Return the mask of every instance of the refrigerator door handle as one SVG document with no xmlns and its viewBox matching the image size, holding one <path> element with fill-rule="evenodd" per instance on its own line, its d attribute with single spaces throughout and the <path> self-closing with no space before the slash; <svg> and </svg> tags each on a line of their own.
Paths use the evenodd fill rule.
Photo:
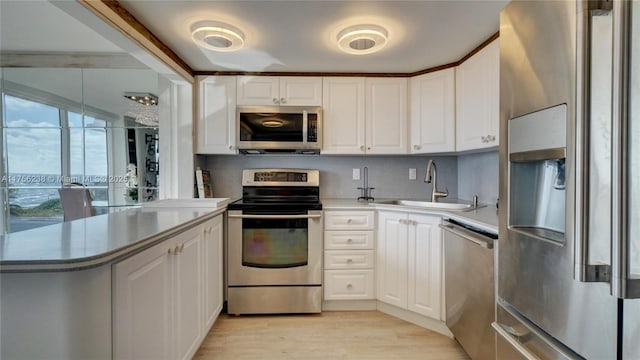
<svg viewBox="0 0 640 360">
<path fill-rule="evenodd" d="M 577 78 L 576 134 L 575 173 L 575 205 L 574 228 L 576 252 L 574 278 L 582 282 L 611 282 L 612 274 L 611 268 L 613 244 L 601 244 L 592 249 L 591 241 L 607 241 L 609 232 L 602 226 L 590 226 L 592 222 L 598 221 L 602 225 L 616 224 L 609 215 L 608 209 L 603 209 L 603 199 L 599 204 L 596 199 L 591 199 L 592 186 L 604 185 L 612 180 L 607 177 L 609 165 L 613 167 L 613 154 L 596 159 L 594 152 L 603 149 L 603 139 L 592 139 L 592 121 L 595 122 L 599 113 L 605 121 L 613 106 L 602 100 L 606 96 L 595 96 L 592 92 L 602 87 L 606 93 L 607 87 L 592 84 L 597 80 L 598 76 L 611 71 L 611 66 L 603 56 L 597 59 L 592 57 L 592 53 L 600 54 L 611 45 L 600 38 L 598 42 L 594 41 L 602 27 L 612 16 L 612 2 L 587 0 L 581 3 L 582 16 L 578 16 L 578 35 Z M 591 234 L 592 228 L 596 228 L 607 236 L 596 236 Z M 603 164 L 602 158 L 609 158 L 612 163 Z M 599 254 L 591 253 L 595 248 L 599 249 Z M 598 167 L 605 170 L 598 171 Z M 595 214 L 598 210 L 602 213 Z"/>
<path fill-rule="evenodd" d="M 531 352 L 516 339 L 522 336 L 522 334 L 520 334 L 512 328 L 505 325 L 494 322 L 491 325 L 498 334 L 500 336 L 506 341 L 519 353 L 527 360 L 540 360 L 540 358 L 531 353 Z"/>
<path fill-rule="evenodd" d="M 639 54 L 633 53 L 632 44 L 634 34 L 631 18 L 632 11 L 636 12 L 640 10 L 632 7 L 640 5 L 637 1 L 616 1 L 613 5 L 613 50 L 614 56 L 613 67 L 612 156 L 612 175 L 616 180 L 612 182 L 612 221 L 614 225 L 612 233 L 612 272 L 611 293 L 621 299 L 640 299 L 640 280 L 637 275 L 632 276 L 632 253 L 631 242 L 635 234 L 630 230 L 636 226 L 632 221 L 637 204 L 630 202 L 630 198 L 635 196 L 635 192 L 639 189 L 632 189 L 633 164 L 632 158 L 636 156 L 633 144 L 639 139 L 631 139 L 632 132 L 630 115 L 639 116 L 631 111 L 637 110 L 637 105 L 631 103 L 631 93 L 636 84 L 630 82 L 639 80 L 633 77 L 631 71 L 639 71 L 631 66 L 630 58 Z M 633 62 L 639 61 L 634 57 Z"/>
</svg>

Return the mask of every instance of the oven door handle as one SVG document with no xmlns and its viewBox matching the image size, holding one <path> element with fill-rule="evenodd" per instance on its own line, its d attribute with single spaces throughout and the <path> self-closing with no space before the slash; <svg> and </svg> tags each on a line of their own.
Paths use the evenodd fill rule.
<svg viewBox="0 0 640 360">
<path fill-rule="evenodd" d="M 245 214 L 239 215 L 229 214 L 228 217 L 230 218 L 253 219 L 311 219 L 320 218 L 323 216 L 320 214 L 314 214 L 306 215 L 308 214 L 296 215 L 263 215 Z"/>
</svg>

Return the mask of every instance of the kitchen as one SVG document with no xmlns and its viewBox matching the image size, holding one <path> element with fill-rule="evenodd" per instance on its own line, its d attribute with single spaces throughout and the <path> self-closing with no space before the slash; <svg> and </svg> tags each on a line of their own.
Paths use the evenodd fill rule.
<svg viewBox="0 0 640 360">
<path fill-rule="evenodd" d="M 481 204 L 487 205 L 484 210 L 493 206 L 494 213 L 498 195 L 498 159 L 497 144 L 490 143 L 497 140 L 502 144 L 507 135 L 502 129 L 500 134 L 482 133 L 478 136 L 476 145 L 466 149 L 460 147 L 461 142 L 460 138 L 448 143 L 452 147 L 447 150 L 421 150 L 422 143 L 412 142 L 416 139 L 408 139 L 407 132 L 408 127 L 412 130 L 409 134 L 416 134 L 412 123 L 401 126 L 397 129 L 384 128 L 383 136 L 366 140 L 367 145 L 372 145 L 371 154 L 375 154 L 375 145 L 388 146 L 387 138 L 393 138 L 392 134 L 405 134 L 399 145 L 401 155 L 390 155 L 394 149 L 382 150 L 386 155 L 365 155 L 358 149 L 364 142 L 347 144 L 357 147 L 349 150 L 342 148 L 333 153 L 342 155 L 328 155 L 331 149 L 324 146 L 322 152 L 326 151 L 327 155 L 307 157 L 303 155 L 278 156 L 205 155 L 202 154 L 225 154 L 222 150 L 212 151 L 201 151 L 198 147 L 203 143 L 199 137 L 205 133 L 211 136 L 211 140 L 219 140 L 221 134 L 226 137 L 226 132 L 221 132 L 217 126 L 211 133 L 203 132 L 197 123 L 201 109 L 199 106 L 193 109 L 189 106 L 192 102 L 191 86 L 188 81 L 174 79 L 167 87 L 174 89 L 167 92 L 176 97 L 173 103 L 185 102 L 174 110 L 171 119 L 161 118 L 169 132 L 160 131 L 161 154 L 176 151 L 177 157 L 160 157 L 160 167 L 167 172 L 161 172 L 160 191 L 160 198 L 189 198 L 193 196 L 193 176 L 178 176 L 178 174 L 193 174 L 194 165 L 212 171 L 214 193 L 224 197 L 237 198 L 242 194 L 241 181 L 242 170 L 250 168 L 281 168 L 283 163 L 289 168 L 314 168 L 320 170 L 320 183 L 319 188 L 322 198 L 354 199 L 361 194 L 357 187 L 376 187 L 372 194 L 375 198 L 410 199 L 430 199 L 433 188 L 421 180 L 428 177 L 426 164 L 429 159 L 433 159 L 437 165 L 439 190 L 448 192 L 450 198 L 471 201 L 476 193 Z M 474 64 L 473 60 L 457 63 L 479 46 L 481 56 L 483 49 L 492 49 L 484 46 L 493 43 L 497 51 L 497 42 L 494 36 L 498 23 L 497 16 L 504 3 L 499 4 L 491 3 L 494 20 L 487 28 L 485 36 L 480 37 L 471 43 L 467 42 L 466 49 L 454 58 L 433 63 L 434 67 L 449 63 L 456 63 L 450 68 L 464 69 L 465 65 Z M 184 75 L 185 71 L 183 67 L 178 65 L 180 57 L 163 53 L 158 54 L 158 45 L 153 41 L 149 41 L 150 36 L 137 36 L 136 41 L 150 51 L 160 57 L 161 61 L 150 55 L 140 55 L 150 57 L 149 63 L 153 63 L 158 72 L 167 72 L 168 64 L 173 64 L 173 71 L 179 75 Z M 122 16 L 122 8 L 97 3 L 89 6 L 94 11 L 101 12 L 103 17 L 109 18 L 112 25 L 121 28 L 128 26 L 117 21 Z M 403 80 L 407 83 L 414 83 L 414 76 L 396 78 L 390 77 L 379 81 L 373 76 L 362 80 L 366 88 L 388 90 L 387 85 Z M 105 24 L 90 18 L 86 10 L 80 9 L 69 4 L 64 5 L 67 11 L 91 23 L 93 28 L 105 30 Z M 149 28 L 160 34 L 163 29 L 154 28 L 154 21 L 145 21 L 144 13 L 137 13 L 133 10 L 142 3 L 131 3 L 123 2 L 123 6 L 133 13 Z M 496 105 L 489 111 L 495 111 L 494 119 L 497 124 L 497 88 L 493 93 L 489 90 L 482 94 L 487 99 Z M 477 105 L 468 109 L 460 109 L 457 102 L 447 116 L 477 111 Z M 195 155 L 191 145 L 191 117 L 193 117 L 198 140 L 193 140 L 196 146 Z M 507 208 L 508 193 L 500 193 L 501 209 Z M 435 95 L 441 100 L 446 92 L 435 93 L 431 92 L 422 99 L 430 99 Z M 324 119 L 330 121 L 330 108 L 323 103 Z M 184 44 L 190 44 L 192 51 L 201 51 L 205 54 L 213 54 L 196 48 L 188 37 Z M 406 112 L 399 117 L 407 117 L 414 107 L 408 106 L 397 110 Z M 226 76 L 242 77 L 242 74 L 224 73 L 216 73 L 216 77 L 222 78 Z M 185 79 L 193 78 L 194 74 L 205 77 L 210 74 L 201 71 L 186 75 Z M 463 76 L 457 75 L 456 80 L 456 92 L 465 87 L 458 82 Z M 454 130 L 442 131 L 452 139 L 456 136 Z M 332 211 L 331 203 L 323 201 L 325 211 Z M 404 74 L 425 68 L 426 65 L 422 59 L 420 66 Z M 455 153 L 457 150 L 476 149 L 471 153 Z M 315 70 L 324 73 L 332 71 L 318 66 Z M 365 167 L 368 178 L 368 185 L 363 185 Z M 185 158 L 195 158 L 195 165 L 188 161 L 180 161 Z M 325 139 L 332 134 L 330 127 L 324 133 Z M 224 151 L 235 153 L 237 149 L 225 147 Z M 405 86 L 408 91 L 405 96 L 411 95 L 411 104 L 414 93 Z M 256 54 L 257 59 L 273 62 L 275 59 L 265 59 Z M 197 103 L 202 99 L 194 94 L 193 101 Z M 370 62 L 359 62 L 357 66 L 363 67 Z M 230 113 L 234 116 L 236 106 L 232 105 Z M 228 131 L 233 121 L 223 125 Z M 160 96 L 161 104 L 167 104 L 166 99 Z M 326 77 L 323 85 L 328 83 L 332 78 Z M 507 171 L 502 170 L 499 176 L 506 176 Z M 428 155 L 405 155 L 408 153 L 426 154 Z M 367 105 L 363 104 L 357 109 L 365 109 Z M 483 152 L 476 152 L 482 148 L 489 148 Z M 371 130 L 371 123 L 366 123 L 367 128 Z M 367 97 L 363 96 L 363 103 L 367 103 Z M 412 222 L 411 218 L 399 220 Z M 216 90 L 220 89 L 213 86 L 208 89 Z M 425 143 L 435 139 L 426 138 Z M 371 72 L 390 71 L 385 69 Z M 298 71 L 308 73 L 314 70 Z M 501 32 L 500 41 L 505 37 Z M 501 183 L 505 183 L 506 179 L 501 178 Z M 256 71 L 256 68 L 243 71 Z M 454 97 L 460 96 L 455 92 Z M 322 96 L 323 101 L 328 97 Z M 540 105 L 536 109 L 545 107 Z M 346 137 L 351 135 L 345 132 Z"/>
</svg>

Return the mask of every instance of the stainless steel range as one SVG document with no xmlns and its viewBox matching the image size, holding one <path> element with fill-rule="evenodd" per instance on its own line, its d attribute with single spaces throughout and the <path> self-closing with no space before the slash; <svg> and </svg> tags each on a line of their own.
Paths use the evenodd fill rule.
<svg viewBox="0 0 640 360">
<path fill-rule="evenodd" d="M 302 169 L 249 169 L 242 172 L 243 198 L 228 205 L 228 314 L 301 313 L 315 313 L 321 311 L 322 289 L 322 205 L 319 199 L 319 171 Z"/>
</svg>

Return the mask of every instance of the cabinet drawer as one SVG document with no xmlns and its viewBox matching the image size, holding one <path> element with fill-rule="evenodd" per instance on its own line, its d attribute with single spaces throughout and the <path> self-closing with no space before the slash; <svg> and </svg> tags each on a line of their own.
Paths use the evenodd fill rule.
<svg viewBox="0 0 640 360">
<path fill-rule="evenodd" d="M 325 230 L 374 230 L 374 212 L 370 211 L 325 211 L 324 215 L 325 217 Z"/>
<path fill-rule="evenodd" d="M 326 250 L 364 250 L 373 249 L 374 239 L 374 231 L 325 231 L 324 236 L 324 244 Z"/>
<path fill-rule="evenodd" d="M 345 251 L 337 250 L 325 251 L 324 260 L 324 265 L 325 269 L 372 269 L 374 262 L 374 250 L 349 250 Z"/>
<path fill-rule="evenodd" d="M 324 273 L 324 300 L 359 300 L 374 299 L 374 274 L 373 270 L 326 270 Z"/>
</svg>

